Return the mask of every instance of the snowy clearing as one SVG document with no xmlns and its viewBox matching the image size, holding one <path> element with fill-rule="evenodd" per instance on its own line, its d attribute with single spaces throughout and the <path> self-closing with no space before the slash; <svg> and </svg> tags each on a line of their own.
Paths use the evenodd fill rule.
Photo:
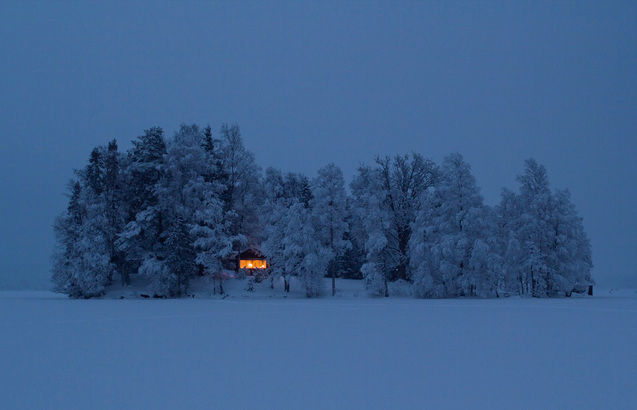
<svg viewBox="0 0 637 410">
<path fill-rule="evenodd" d="M 637 404 L 637 292 L 596 290 L 596 296 L 555 299 L 487 299 L 422 300 L 405 297 L 374 299 L 356 292 L 354 285 L 339 281 L 340 297 L 308 300 L 293 296 L 254 297 L 198 298 L 171 300 L 124 299 L 74 300 L 48 292 L 0 292 L 0 397 L 4 408 L 329 408 L 636 408 Z"/>
</svg>

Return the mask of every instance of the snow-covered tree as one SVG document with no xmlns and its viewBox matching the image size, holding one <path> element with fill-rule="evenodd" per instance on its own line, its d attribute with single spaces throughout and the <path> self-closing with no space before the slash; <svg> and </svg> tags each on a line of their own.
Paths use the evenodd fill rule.
<svg viewBox="0 0 637 410">
<path fill-rule="evenodd" d="M 196 252 L 196 262 L 199 266 L 202 274 L 207 275 L 218 281 L 219 291 L 223 295 L 223 261 L 231 255 L 233 242 L 236 238 L 230 236 L 229 231 L 229 224 L 223 217 L 223 208 L 222 203 L 218 196 L 211 192 L 207 192 L 202 209 L 197 210 L 194 215 L 194 223 L 191 230 L 194 240 L 193 244 Z"/>
<path fill-rule="evenodd" d="M 225 172 L 223 165 L 223 152 L 222 141 L 213 137 L 211 128 L 208 124 L 203 131 L 203 135 L 202 146 L 205 152 L 206 157 L 207 169 L 204 175 L 203 175 L 206 182 L 213 182 L 224 189 L 220 192 L 223 192 L 228 182 L 228 176 Z"/>
<path fill-rule="evenodd" d="M 126 263 L 129 273 L 140 273 L 149 276 L 153 285 L 153 290 L 167 296 L 163 291 L 165 286 L 159 284 L 168 281 L 159 278 L 160 271 L 168 275 L 162 250 L 165 239 L 166 224 L 159 203 L 157 188 L 165 171 L 164 158 L 167 150 L 162 128 L 154 127 L 147 130 L 133 142 L 133 146 L 122 163 L 122 183 L 125 187 L 124 193 L 125 205 L 127 212 L 127 223 L 118 235 L 116 243 L 117 250 L 125 255 Z"/>
<path fill-rule="evenodd" d="M 484 205 L 475 180 L 468 165 L 460 154 L 453 154 L 446 157 L 441 167 L 440 180 L 436 188 L 423 196 L 423 202 L 413 227 L 414 231 L 410 244 L 415 290 L 418 295 L 434 297 L 475 296 L 488 296 L 495 295 L 497 282 L 494 256 L 491 249 L 495 228 L 492 215 Z"/>
<path fill-rule="evenodd" d="M 160 279 L 162 291 L 169 296 L 180 296 L 186 292 L 190 278 L 196 273 L 196 264 L 199 263 L 204 272 L 210 275 L 219 274 L 221 261 L 228 253 L 212 244 L 226 244 L 230 241 L 225 229 L 218 229 L 224 226 L 221 213 L 219 197 L 224 186 L 211 177 L 216 170 L 216 164 L 210 159 L 210 152 L 206 150 L 206 135 L 195 125 L 182 125 L 180 129 L 168 143 L 164 161 L 162 176 L 155 190 L 158 196 L 157 207 L 162 216 L 164 229 L 155 253 L 169 268 L 171 280 Z"/>
<path fill-rule="evenodd" d="M 264 211 L 261 212 L 264 228 L 264 239 L 261 246 L 263 253 L 267 256 L 268 260 L 270 277 L 273 285 L 275 278 L 283 278 L 285 291 L 289 291 L 289 279 L 293 272 L 287 271 L 285 262 L 284 249 L 285 228 L 287 224 L 286 218 L 288 206 L 287 202 L 282 198 L 276 199 L 268 199 L 264 205 Z"/>
<path fill-rule="evenodd" d="M 346 219 L 346 212 L 347 200 L 342 172 L 334 163 L 318 170 L 318 175 L 312 182 L 312 191 L 313 197 L 310 202 L 313 218 L 313 222 L 316 228 L 315 236 L 317 235 L 321 245 L 325 248 L 328 266 L 328 273 L 332 279 L 332 297 L 336 291 L 335 281 L 336 275 L 336 258 L 342 255 L 351 245 L 345 236 L 349 229 Z"/>
<path fill-rule="evenodd" d="M 73 270 L 77 256 L 75 246 L 80 236 L 80 232 L 83 221 L 86 217 L 86 211 L 80 202 L 80 197 L 82 190 L 79 181 L 70 181 L 68 185 L 69 193 L 69 203 L 66 210 L 54 220 L 54 229 L 55 243 L 52 258 L 52 274 L 53 290 L 58 292 L 67 294 L 74 297 L 81 297 L 82 293 L 73 279 Z"/>
<path fill-rule="evenodd" d="M 555 291 L 569 296 L 573 289 L 594 283 L 591 275 L 592 263 L 592 254 L 590 242 L 584 230 L 582 218 L 578 216 L 576 209 L 570 199 L 570 192 L 566 190 L 559 190 L 554 193 L 555 205 L 553 223 L 555 230 L 554 252 L 556 252 L 557 267 Z"/>
<path fill-rule="evenodd" d="M 94 232 L 102 236 L 108 250 L 108 257 L 112 265 L 107 278 L 108 283 L 112 282 L 115 273 L 120 272 L 123 285 L 129 282 L 121 253 L 117 251 L 115 244 L 117 234 L 125 224 L 125 210 L 122 206 L 122 187 L 120 183 L 120 165 L 121 155 L 118 151 L 117 143 L 115 139 L 105 147 L 97 147 L 92 150 L 88 165 L 82 170 L 76 172 L 83 187 L 82 199 L 86 207 L 92 209 L 94 214 L 99 218 L 107 218 L 96 226 Z"/>
<path fill-rule="evenodd" d="M 545 168 L 532 159 L 525 161 L 524 173 L 517 178 L 520 185 L 520 193 L 516 194 L 505 190 L 498 210 L 501 236 L 505 238 L 506 246 L 503 257 L 505 271 L 508 277 L 508 283 L 516 282 L 520 294 L 527 294 L 537 297 L 570 294 L 574 287 L 590 284 L 592 280 L 590 273 L 592 266 L 590 243 L 584 231 L 582 222 L 570 200 L 570 194 L 566 191 L 551 192 L 547 173 Z"/>
<path fill-rule="evenodd" d="M 74 171 L 78 179 L 69 184 L 70 200 L 66 211 L 56 219 L 54 226 L 56 242 L 53 258 L 53 275 L 54 289 L 73 297 L 92 297 L 101 295 L 106 285 L 110 284 L 122 261 L 115 247 L 115 242 L 118 231 L 124 224 L 124 216 L 118 203 L 122 197 L 118 181 L 119 171 L 119 156 L 116 142 L 112 141 L 107 147 L 96 147 L 91 152 L 88 163 L 84 169 Z"/>
<path fill-rule="evenodd" d="M 144 152 L 139 153 L 140 144 L 136 144 L 131 157 L 135 160 L 129 167 L 131 181 L 142 181 L 153 186 L 143 188 L 137 187 L 137 191 L 143 193 L 151 193 L 141 205 L 141 209 L 121 233 L 118 242 L 119 248 L 126 252 L 128 259 L 138 261 L 139 272 L 148 276 L 151 281 L 151 290 L 159 295 L 170 297 L 178 297 L 186 292 L 190 278 L 194 275 L 197 254 L 194 246 L 195 239 L 191 233 L 195 225 L 195 215 L 201 215 L 209 197 L 216 192 L 214 182 L 206 182 L 205 177 L 210 171 L 211 165 L 204 146 L 204 135 L 196 125 L 182 125 L 171 140 L 165 143 L 159 132 L 146 133 L 150 143 L 163 146 L 165 150 L 160 159 L 156 154 L 163 151 L 159 149 L 147 150 L 153 155 L 148 155 Z"/>
<path fill-rule="evenodd" d="M 366 257 L 366 262 L 361 266 L 361 271 L 365 279 L 367 289 L 374 295 L 379 296 L 383 295 L 389 297 L 389 289 L 388 284 L 393 266 L 391 255 L 391 250 L 388 246 L 388 240 L 385 233 L 388 230 L 389 220 L 382 212 L 379 200 L 374 194 L 368 198 L 369 211 L 363 220 L 366 228 L 367 235 L 365 243 Z"/>
<path fill-rule="evenodd" d="M 375 167 L 361 166 L 351 185 L 353 201 L 353 212 L 364 228 L 364 240 L 367 257 L 362 269 L 363 275 L 369 276 L 368 283 L 372 288 L 372 292 L 382 291 L 387 297 L 388 293 L 387 280 L 410 279 L 408 270 L 409 264 L 409 239 L 411 235 L 411 225 L 421 204 L 421 197 L 429 188 L 433 187 L 437 179 L 438 170 L 434 163 L 417 154 L 410 156 L 398 156 L 393 159 L 388 158 L 377 158 Z M 377 288 L 378 283 L 383 283 L 382 288 Z"/>
<path fill-rule="evenodd" d="M 264 238 L 261 249 L 268 258 L 272 278 L 283 277 L 285 290 L 289 292 L 291 276 L 298 276 L 304 285 L 307 297 L 315 297 L 321 295 L 323 282 L 331 256 L 330 248 L 321 242 L 321 236 L 316 234 L 319 229 L 316 224 L 319 219 L 309 206 L 314 203 L 308 178 L 302 175 L 289 173 L 284 176 L 280 171 L 270 167 L 266 172 L 264 187 L 265 202 L 261 208 L 262 222 L 264 226 Z"/>
<path fill-rule="evenodd" d="M 145 133 L 133 141 L 133 148 L 128 153 L 128 157 L 125 166 L 125 178 L 123 182 L 128 189 L 126 193 L 126 197 L 129 202 L 129 206 L 130 220 L 135 219 L 135 215 L 143 210 L 156 204 L 157 198 L 154 189 L 156 184 L 161 177 L 162 167 L 166 150 L 166 143 L 163 130 L 159 127 L 153 127 L 143 132 Z"/>
<path fill-rule="evenodd" d="M 283 185 L 283 196 L 286 198 L 295 198 L 303 204 L 306 208 L 310 207 L 310 203 L 313 197 L 310 181 L 308 177 L 300 173 L 292 173 L 290 172 L 285 174 Z"/>
<path fill-rule="evenodd" d="M 518 236 L 522 203 L 515 193 L 507 189 L 502 189 L 500 204 L 496 208 L 495 212 L 496 216 L 496 237 L 499 242 L 500 254 L 502 258 L 501 271 L 501 278 L 499 289 L 506 294 L 524 294 L 525 273 L 522 267 L 523 249 Z"/>
<path fill-rule="evenodd" d="M 113 273 L 119 273 L 122 285 L 126 286 L 130 284 L 130 269 L 123 253 L 118 250 L 116 243 L 118 235 L 123 229 L 126 223 L 127 211 L 124 198 L 124 189 L 122 185 L 122 180 L 121 163 L 123 159 L 122 155 L 118 150 L 118 145 L 116 140 L 112 140 L 103 152 L 104 181 L 103 188 L 104 215 L 106 218 L 106 223 L 102 228 L 104 233 L 109 251 L 111 261 L 114 265 L 114 269 Z M 110 277 L 109 282 L 113 279 Z"/>
<path fill-rule="evenodd" d="M 81 227 L 77 240 L 72 245 L 72 257 L 70 261 L 70 281 L 65 293 L 72 297 L 81 297 L 88 298 L 103 295 L 105 287 L 108 283 L 108 279 L 111 274 L 113 267 L 110 261 L 105 237 L 102 235 L 100 222 L 104 222 L 102 218 L 89 212 L 90 219 Z"/>
<path fill-rule="evenodd" d="M 362 217 L 365 213 L 359 211 L 357 202 L 353 196 L 346 197 L 346 221 L 348 229 L 344 236 L 346 241 L 348 241 L 350 245 L 339 258 L 338 256 L 336 262 L 339 271 L 344 278 L 353 279 L 363 279 L 361 269 L 366 260 L 365 242 L 367 239 L 367 231 Z"/>
<path fill-rule="evenodd" d="M 330 250 L 321 244 L 320 240 L 316 237 L 315 231 L 310 212 L 302 203 L 296 202 L 289 208 L 285 218 L 283 246 L 283 255 L 285 262 L 285 271 L 294 273 L 299 276 L 305 288 L 307 298 L 320 296 L 323 289 L 323 278 L 327 270 Z"/>
<path fill-rule="evenodd" d="M 221 144 L 220 153 L 222 174 L 225 179 L 225 189 L 222 195 L 224 205 L 225 217 L 230 223 L 230 232 L 232 236 L 245 235 L 248 246 L 257 246 L 261 228 L 259 222 L 258 210 L 263 201 L 259 182 L 261 169 L 257 164 L 253 153 L 245 149 L 238 124 L 230 126 L 223 124 L 221 128 Z M 234 250 L 239 251 L 239 246 Z"/>
<path fill-rule="evenodd" d="M 86 188 L 78 181 L 72 182 L 70 186 L 71 190 L 70 201 L 66 211 L 56 219 L 54 226 L 56 241 L 52 261 L 54 290 L 63 293 L 75 298 L 89 298 L 102 295 L 114 269 L 111 258 L 107 235 L 103 229 L 109 225 L 104 212 L 104 204 L 100 195 L 97 195 L 89 183 L 85 172 L 77 172 L 83 181 Z M 92 154 L 92 160 L 98 157 Z"/>
<path fill-rule="evenodd" d="M 385 233 L 389 227 L 389 215 L 383 207 L 381 198 L 383 194 L 380 184 L 380 178 L 379 171 L 363 164 L 359 169 L 350 186 L 352 194 L 352 213 L 359 229 L 356 232 L 358 242 L 363 244 L 365 253 L 365 261 L 361 267 L 361 272 L 365 280 L 367 289 L 373 294 L 378 296 L 382 295 L 389 296 L 388 283 L 390 276 L 388 264 L 389 257 L 387 247 L 388 242 Z"/>
<path fill-rule="evenodd" d="M 427 190 L 435 185 L 438 177 L 438 168 L 431 160 L 425 159 L 420 155 L 415 153 L 410 156 L 398 156 L 391 160 L 387 157 L 383 159 L 377 158 L 377 164 L 379 168 L 381 191 L 384 195 L 382 205 L 388 213 L 390 218 L 388 227 L 385 231 L 385 235 L 388 241 L 389 249 L 396 267 L 391 279 L 409 279 L 408 273 L 409 259 L 408 245 L 411 234 L 411 225 L 415 219 L 418 210 L 420 206 L 420 198 Z"/>
<path fill-rule="evenodd" d="M 517 177 L 520 187 L 520 199 L 523 206 L 520 217 L 519 234 L 520 242 L 523 246 L 525 256 L 522 261 L 522 265 L 525 275 L 525 293 L 529 293 L 535 296 L 547 296 L 553 294 L 554 282 L 555 255 L 551 248 L 554 241 L 554 232 L 551 226 L 551 222 L 554 204 L 554 200 L 550 188 L 548 176 L 545 168 L 532 159 L 528 159 L 525 163 L 524 173 Z"/>
</svg>

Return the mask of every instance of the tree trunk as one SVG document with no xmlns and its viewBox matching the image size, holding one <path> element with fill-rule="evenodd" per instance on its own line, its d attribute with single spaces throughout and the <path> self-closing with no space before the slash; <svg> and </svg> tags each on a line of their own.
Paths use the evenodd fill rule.
<svg viewBox="0 0 637 410">
<path fill-rule="evenodd" d="M 384 281 L 385 293 L 385 297 L 388 297 L 389 296 L 388 287 L 388 280 L 386 276 L 385 275 Z"/>
<path fill-rule="evenodd" d="M 130 284 L 130 277 L 128 273 L 128 271 L 127 273 L 123 267 L 122 270 L 120 272 L 122 284 L 122 286 L 129 286 Z"/>
<path fill-rule="evenodd" d="M 399 251 L 400 254 L 399 259 L 399 264 L 397 268 L 397 275 L 395 279 L 400 279 L 407 280 L 407 271 L 409 260 L 409 256 L 408 248 L 411 231 L 409 227 L 405 226 L 398 229 L 398 233 Z"/>
<path fill-rule="evenodd" d="M 335 269 L 332 269 L 332 296 L 335 296 L 335 290 L 336 292 L 335 283 Z"/>
</svg>

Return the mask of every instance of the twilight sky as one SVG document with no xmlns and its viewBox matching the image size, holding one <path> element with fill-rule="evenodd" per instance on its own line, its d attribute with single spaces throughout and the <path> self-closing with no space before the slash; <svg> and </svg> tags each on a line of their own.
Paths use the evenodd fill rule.
<svg viewBox="0 0 637 410">
<path fill-rule="evenodd" d="M 0 8 L 0 288 L 47 286 L 53 241 L 52 222 L 66 205 L 65 190 L 73 169 L 86 165 L 91 149 L 116 137 L 123 151 L 131 147 L 130 141 L 151 126 L 162 126 L 170 137 L 182 122 L 210 125 L 217 131 L 222 122 L 239 123 L 248 149 L 254 152 L 260 165 L 313 175 L 317 169 L 332 161 L 343 169 L 348 184 L 360 162 L 371 162 L 375 155 L 393 155 L 417 151 L 439 163 L 449 152 L 460 151 L 471 165 L 487 204 L 496 205 L 502 187 L 518 190 L 515 178 L 529 156 L 546 166 L 553 188 L 569 188 L 593 245 L 595 277 L 601 286 L 637 286 L 637 2 L 468 2 L 184 2 L 29 2 L 4 0 Z"/>
</svg>

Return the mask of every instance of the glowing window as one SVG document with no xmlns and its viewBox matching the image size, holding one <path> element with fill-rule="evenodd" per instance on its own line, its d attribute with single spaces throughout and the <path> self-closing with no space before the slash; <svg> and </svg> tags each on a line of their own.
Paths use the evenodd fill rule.
<svg viewBox="0 0 637 410">
<path fill-rule="evenodd" d="M 266 269 L 267 267 L 267 261 L 258 259 L 254 260 L 248 260 L 240 260 L 240 268 L 243 269 Z"/>
</svg>

